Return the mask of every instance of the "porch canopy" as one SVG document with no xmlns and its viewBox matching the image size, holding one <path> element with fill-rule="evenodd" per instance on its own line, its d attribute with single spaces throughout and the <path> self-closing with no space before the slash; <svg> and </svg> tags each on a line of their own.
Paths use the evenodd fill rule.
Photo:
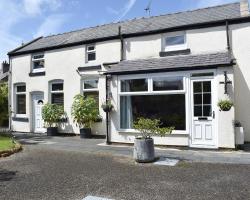
<svg viewBox="0 0 250 200">
<path fill-rule="evenodd" d="M 137 60 L 124 60 L 117 64 L 106 67 L 107 71 L 105 74 L 112 74 L 116 75 L 129 74 L 152 73 L 157 72 L 180 71 L 209 69 L 220 67 L 228 66 L 232 66 L 234 63 L 234 59 L 231 52 L 216 52 L 218 53 L 203 54 L 191 55 L 187 55 L 169 56 L 162 58 L 139 59 Z"/>
</svg>

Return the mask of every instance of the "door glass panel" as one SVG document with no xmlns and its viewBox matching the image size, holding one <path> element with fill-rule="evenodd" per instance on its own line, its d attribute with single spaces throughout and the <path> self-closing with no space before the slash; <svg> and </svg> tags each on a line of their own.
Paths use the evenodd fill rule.
<svg viewBox="0 0 250 200">
<path fill-rule="evenodd" d="M 207 93 L 209 94 L 203 94 L 203 104 L 211 104 L 211 93 Z"/>
<path fill-rule="evenodd" d="M 211 91 L 211 81 L 201 81 L 197 82 L 193 82 L 193 96 L 194 112 L 194 116 L 197 117 L 206 117 L 211 116 L 212 110 L 212 105 L 211 107 L 212 102 Z"/>
</svg>

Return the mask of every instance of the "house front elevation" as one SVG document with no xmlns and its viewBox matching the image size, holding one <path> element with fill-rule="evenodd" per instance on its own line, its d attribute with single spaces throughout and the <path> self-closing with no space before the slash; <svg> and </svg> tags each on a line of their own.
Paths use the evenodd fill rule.
<svg viewBox="0 0 250 200">
<path fill-rule="evenodd" d="M 107 135 L 109 142 L 126 143 L 133 143 L 138 132 L 134 130 L 133 124 L 140 117 L 159 119 L 162 127 L 174 127 L 173 133 L 165 137 L 154 137 L 155 144 L 162 145 L 187 146 L 201 148 L 235 148 L 235 121 L 240 122 L 244 129 L 245 135 L 245 141 L 250 141 L 250 72 L 249 68 L 250 60 L 250 21 L 248 1 L 244 0 L 240 2 L 202 9 L 114 23 L 61 34 L 38 38 L 8 53 L 10 58 L 11 114 L 11 127 L 12 131 L 29 132 L 46 132 L 41 115 L 41 109 L 46 102 L 62 105 L 67 115 L 67 121 L 60 126 L 60 133 L 79 133 L 79 129 L 73 122 L 71 115 L 71 108 L 74 96 L 80 93 L 86 96 L 91 96 L 95 98 L 99 106 L 99 110 L 102 120 L 94 124 L 92 130 L 93 134 Z M 111 99 L 114 109 L 108 116 L 100 107 L 107 99 Z M 225 111 L 218 106 L 219 101 L 233 102 L 233 107 L 229 110 Z"/>
</svg>

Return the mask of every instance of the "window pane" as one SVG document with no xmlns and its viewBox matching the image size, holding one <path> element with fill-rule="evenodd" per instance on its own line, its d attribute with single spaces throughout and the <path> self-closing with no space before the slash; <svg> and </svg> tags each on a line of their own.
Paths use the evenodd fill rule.
<svg viewBox="0 0 250 200">
<path fill-rule="evenodd" d="M 198 105 L 196 104 L 202 104 L 202 94 L 194 94 L 194 104 Z"/>
<path fill-rule="evenodd" d="M 44 60 L 41 60 L 37 61 L 33 61 L 33 69 L 37 69 L 44 68 Z"/>
<path fill-rule="evenodd" d="M 84 96 L 87 97 L 91 97 L 95 99 L 98 107 L 99 109 L 99 92 L 97 91 L 93 91 L 89 92 L 84 92 Z"/>
<path fill-rule="evenodd" d="M 129 92 L 148 91 L 148 83 L 147 79 L 134 79 L 130 80 L 122 80 L 121 83 L 121 92 Z"/>
<path fill-rule="evenodd" d="M 209 81 L 204 81 L 203 84 L 203 92 L 211 92 L 211 82 Z"/>
<path fill-rule="evenodd" d="M 166 37 L 166 46 L 180 45 L 185 43 L 184 35 L 182 35 L 178 36 Z"/>
<path fill-rule="evenodd" d="M 17 92 L 26 92 L 26 86 L 24 85 L 20 86 L 16 86 L 17 90 Z"/>
<path fill-rule="evenodd" d="M 207 93 L 203 94 L 203 104 L 211 104 L 211 94 L 205 94 Z"/>
<path fill-rule="evenodd" d="M 37 55 L 33 55 L 33 59 L 43 59 L 44 58 L 44 54 L 41 54 Z"/>
<path fill-rule="evenodd" d="M 207 117 L 212 115 L 212 112 L 210 104 L 209 106 L 203 106 L 203 116 L 206 116 Z"/>
<path fill-rule="evenodd" d="M 63 91 L 63 83 L 55 83 L 53 84 L 52 85 L 52 91 Z"/>
<path fill-rule="evenodd" d="M 194 116 L 197 117 L 202 116 L 202 106 L 194 106 Z"/>
<path fill-rule="evenodd" d="M 195 82 L 194 81 L 193 86 L 194 93 L 198 93 L 202 92 L 202 83 L 200 82 Z"/>
<path fill-rule="evenodd" d="M 98 80 L 85 80 L 84 83 L 84 89 L 93 89 L 98 88 Z"/>
<path fill-rule="evenodd" d="M 174 126 L 176 130 L 186 130 L 185 106 L 185 94 L 176 94 L 174 95 L 158 95 L 136 96 L 121 96 L 120 103 L 121 117 L 121 121 L 120 126 L 124 129 L 133 128 L 133 123 L 140 117 L 155 119 L 160 119 L 162 127 Z"/>
<path fill-rule="evenodd" d="M 17 98 L 17 114 L 26 114 L 26 95 L 24 94 L 20 94 L 16 96 Z"/>
<path fill-rule="evenodd" d="M 88 51 L 92 51 L 95 50 L 95 46 L 88 46 L 87 49 Z"/>
<path fill-rule="evenodd" d="M 93 53 L 89 53 L 87 54 L 88 58 L 88 61 L 91 61 L 96 60 L 96 53 L 94 51 Z"/>
<path fill-rule="evenodd" d="M 160 77 L 158 78 L 153 78 L 153 90 L 156 91 L 173 90 L 183 90 L 183 77 Z"/>
<path fill-rule="evenodd" d="M 64 105 L 64 94 L 62 93 L 52 93 L 51 96 L 51 103 L 54 104 L 60 105 Z"/>
</svg>

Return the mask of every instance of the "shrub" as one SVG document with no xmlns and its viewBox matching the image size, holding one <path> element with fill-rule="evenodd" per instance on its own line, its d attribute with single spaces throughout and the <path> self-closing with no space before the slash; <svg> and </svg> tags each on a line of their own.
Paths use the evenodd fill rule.
<svg viewBox="0 0 250 200">
<path fill-rule="evenodd" d="M 5 84 L 0 84 L 0 127 L 2 126 L 6 126 L 8 121 L 8 85 L 4 83 Z"/>
<path fill-rule="evenodd" d="M 103 103 L 101 106 L 105 113 L 106 112 L 111 112 L 112 111 L 114 107 L 113 104 L 112 104 L 110 99 L 108 99 L 107 102 Z"/>
<path fill-rule="evenodd" d="M 140 118 L 135 122 L 133 127 L 140 132 L 141 136 L 143 139 L 150 138 L 155 135 L 156 136 L 160 136 L 162 137 L 168 134 L 171 134 L 174 129 L 174 127 L 160 127 L 160 121 L 161 120 L 157 119 Z"/>
<path fill-rule="evenodd" d="M 63 107 L 64 106 L 53 104 L 48 103 L 44 105 L 42 111 L 42 117 L 44 121 L 46 127 L 57 127 L 59 124 L 61 119 L 64 117 L 65 113 Z"/>
<path fill-rule="evenodd" d="M 74 97 L 74 101 L 72 105 L 71 112 L 71 114 L 75 123 L 80 127 L 91 128 L 92 124 L 93 123 L 98 120 L 99 116 L 99 109 L 98 109 L 96 100 L 94 98 L 90 97 L 85 98 L 84 96 L 79 94 Z"/>
<path fill-rule="evenodd" d="M 233 102 L 229 100 L 220 100 L 218 103 L 219 108 L 223 111 L 229 111 L 233 105 Z"/>
</svg>

